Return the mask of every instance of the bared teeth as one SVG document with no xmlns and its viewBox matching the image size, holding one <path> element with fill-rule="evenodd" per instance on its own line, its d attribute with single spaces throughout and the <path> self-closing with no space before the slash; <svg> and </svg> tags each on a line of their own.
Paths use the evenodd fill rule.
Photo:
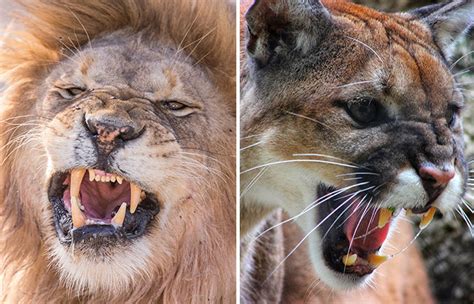
<svg viewBox="0 0 474 304">
<path fill-rule="evenodd" d="M 88 169 L 89 177 L 89 181 L 91 181 L 91 182 L 95 180 L 95 171 L 92 169 Z"/>
<path fill-rule="evenodd" d="M 393 212 L 393 210 L 386 208 L 382 208 L 381 210 L 380 208 L 378 223 L 378 228 L 383 228 L 390 220 L 392 216 Z"/>
<path fill-rule="evenodd" d="M 127 204 L 124 202 L 123 202 L 114 217 L 112 218 L 111 223 L 114 225 L 118 226 L 122 226 L 125 218 Z"/>
<path fill-rule="evenodd" d="M 79 228 L 85 225 L 86 223 L 86 218 L 84 214 L 82 212 L 80 208 L 80 203 L 78 198 L 76 197 L 71 197 L 71 206 L 72 220 L 74 228 Z"/>
<path fill-rule="evenodd" d="M 353 255 L 347 254 L 342 257 L 342 261 L 345 266 L 350 266 L 354 265 L 357 259 L 357 254 L 351 254 Z"/>
<path fill-rule="evenodd" d="M 113 174 L 110 178 L 111 183 L 112 182 L 115 182 L 116 180 L 116 176 L 114 175 Z"/>
<path fill-rule="evenodd" d="M 116 179 L 119 184 L 122 184 L 123 180 L 123 177 L 117 176 L 116 175 Z"/>
<path fill-rule="evenodd" d="M 132 213 L 133 214 L 136 210 L 138 205 L 141 200 L 141 194 L 142 190 L 135 184 L 134 183 L 130 183 L 131 192 L 130 201 L 130 213 Z"/>
<path fill-rule="evenodd" d="M 388 260 L 388 256 L 375 254 L 369 254 L 368 259 L 368 263 L 372 266 L 376 268 L 383 263 Z"/>
<path fill-rule="evenodd" d="M 70 191 L 71 197 L 73 196 L 75 197 L 79 197 L 80 188 L 84 174 L 85 176 L 86 169 L 75 169 L 71 171 Z"/>
<path fill-rule="evenodd" d="M 101 177 L 98 175 L 95 176 L 95 181 L 98 182 L 101 180 Z"/>
<path fill-rule="evenodd" d="M 419 228 L 422 229 L 426 228 L 431 222 L 436 212 L 436 208 L 435 207 L 431 207 L 426 213 L 422 215 L 422 217 L 421 221 L 419 225 Z"/>
</svg>

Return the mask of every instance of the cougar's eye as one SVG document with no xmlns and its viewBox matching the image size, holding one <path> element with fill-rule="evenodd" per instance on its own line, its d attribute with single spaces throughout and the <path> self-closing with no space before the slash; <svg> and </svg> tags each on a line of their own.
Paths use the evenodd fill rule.
<svg viewBox="0 0 474 304">
<path fill-rule="evenodd" d="M 352 119 L 358 123 L 363 124 L 367 124 L 373 121 L 377 118 L 377 104 L 375 100 L 369 99 L 364 98 L 362 99 L 357 99 L 347 104 L 346 109 L 347 113 L 351 116 Z"/>
</svg>

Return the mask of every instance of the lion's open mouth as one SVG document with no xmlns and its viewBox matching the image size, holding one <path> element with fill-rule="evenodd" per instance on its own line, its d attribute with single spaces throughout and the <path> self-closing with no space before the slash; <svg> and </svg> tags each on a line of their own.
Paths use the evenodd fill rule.
<svg viewBox="0 0 474 304">
<path fill-rule="evenodd" d="M 385 242 L 394 219 L 402 209 L 396 209 L 378 208 L 367 195 L 363 196 L 353 195 L 333 195 L 338 189 L 320 184 L 318 188 L 318 197 L 326 200 L 317 206 L 319 215 L 317 223 L 321 223 L 320 232 L 322 239 L 322 252 L 326 265 L 333 270 L 340 273 L 351 274 L 362 277 L 371 273 L 381 264 L 389 258 L 379 252 Z M 432 207 L 428 212 L 424 213 L 420 227 L 424 228 L 433 218 L 434 212 Z"/>
<path fill-rule="evenodd" d="M 121 176 L 95 169 L 81 169 L 74 169 L 69 172 L 57 173 L 52 176 L 48 193 L 50 201 L 53 205 L 54 221 L 59 238 L 62 243 L 78 242 L 103 238 L 122 239 L 132 239 L 143 235 L 154 216 L 159 212 L 159 204 L 153 194 L 143 191 L 136 183 L 127 180 Z"/>
</svg>

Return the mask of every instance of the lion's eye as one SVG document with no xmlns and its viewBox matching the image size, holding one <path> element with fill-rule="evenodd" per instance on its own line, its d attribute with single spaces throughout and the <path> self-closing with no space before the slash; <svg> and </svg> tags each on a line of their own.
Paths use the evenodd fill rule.
<svg viewBox="0 0 474 304">
<path fill-rule="evenodd" d="M 367 124 L 373 121 L 377 118 L 377 103 L 371 99 L 361 99 L 354 102 L 348 103 L 346 109 L 347 113 L 358 123 L 363 124 Z"/>
<path fill-rule="evenodd" d="M 78 87 L 70 87 L 68 88 L 58 88 L 58 91 L 61 96 L 66 99 L 72 99 L 85 91 L 85 89 Z"/>
<path fill-rule="evenodd" d="M 163 104 L 164 107 L 169 110 L 173 111 L 177 111 L 185 109 L 187 106 L 182 103 L 175 101 L 164 101 Z"/>
</svg>

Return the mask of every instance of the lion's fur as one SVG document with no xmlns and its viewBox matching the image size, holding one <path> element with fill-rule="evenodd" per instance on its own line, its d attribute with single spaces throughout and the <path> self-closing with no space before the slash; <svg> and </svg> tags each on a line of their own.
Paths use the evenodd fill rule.
<svg viewBox="0 0 474 304">
<path fill-rule="evenodd" d="M 235 25 L 226 3 L 219 0 L 198 1 L 132 0 L 106 1 L 25 1 L 21 2 L 27 13 L 20 16 L 21 25 L 6 35 L 0 43 L 0 79 L 6 83 L 1 106 L 1 153 L 2 165 L 0 171 L 0 232 L 1 302 L 31 303 L 76 302 L 131 302 L 199 303 L 210 301 L 231 302 L 235 295 L 235 229 L 234 224 L 235 210 L 234 132 L 219 144 L 221 170 L 227 178 L 213 186 L 214 192 L 204 194 L 207 205 L 183 206 L 185 228 L 171 228 L 182 236 L 181 241 L 164 256 L 155 255 L 149 266 L 151 271 L 133 279 L 127 288 L 97 294 L 79 293 L 62 283 L 46 249 L 44 237 L 40 232 L 41 217 L 45 218 L 45 207 L 39 213 L 32 208 L 44 186 L 36 180 L 44 181 L 42 175 L 46 169 L 45 164 L 39 168 L 31 168 L 31 163 L 44 163 L 44 152 L 35 150 L 35 141 L 28 139 L 41 119 L 35 111 L 37 101 L 35 91 L 53 67 L 95 38 L 125 28 L 131 28 L 133 32 L 143 33 L 145 38 L 166 41 L 178 48 L 211 73 L 217 86 L 226 98 L 229 111 L 233 111 L 235 96 Z M 55 233 L 51 224 L 50 233 Z"/>
</svg>

